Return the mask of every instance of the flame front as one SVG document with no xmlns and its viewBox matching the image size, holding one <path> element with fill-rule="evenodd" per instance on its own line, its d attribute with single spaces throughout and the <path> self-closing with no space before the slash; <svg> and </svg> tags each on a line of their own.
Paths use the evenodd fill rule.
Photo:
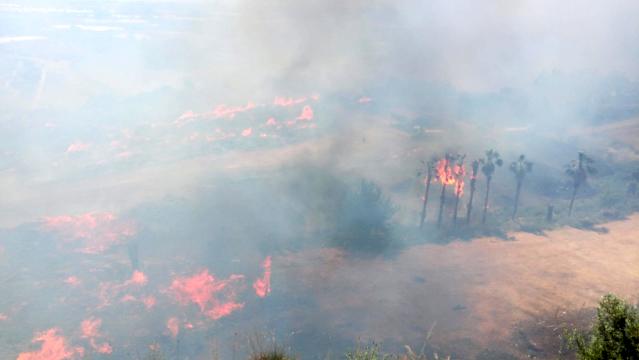
<svg viewBox="0 0 639 360">
<path fill-rule="evenodd" d="M 41 346 L 40 350 L 31 352 L 24 352 L 19 354 L 17 360 L 63 360 L 72 358 L 75 354 L 81 354 L 83 351 L 79 349 L 75 349 L 69 346 L 67 339 L 61 334 L 61 330 L 58 328 L 52 328 L 36 335 L 32 341 L 34 343 L 40 342 Z"/>
<path fill-rule="evenodd" d="M 256 295 L 262 298 L 266 296 L 271 290 L 270 284 L 271 270 L 271 256 L 267 256 L 265 260 L 263 261 L 262 266 L 264 270 L 264 275 L 256 280 L 253 285 Z"/>
<path fill-rule="evenodd" d="M 463 164 L 456 164 L 453 168 L 453 174 L 455 185 L 455 194 L 458 198 L 459 197 L 463 196 L 464 186 L 464 177 L 466 173 Z"/>
<path fill-rule="evenodd" d="M 202 313 L 211 319 L 215 320 L 228 315 L 237 310 L 243 308 L 244 304 L 235 301 L 236 293 L 234 285 L 245 278 L 241 275 L 231 275 L 227 280 L 218 280 L 205 269 L 197 274 L 189 277 L 179 277 L 173 280 L 170 289 L 180 303 L 185 304 L 191 302 L 196 304 Z M 221 294 L 224 294 L 227 301 L 223 302 L 217 297 Z"/>
<path fill-rule="evenodd" d="M 455 183 L 455 179 L 452 172 L 449 159 L 445 158 L 439 160 L 437 164 L 436 170 L 437 174 L 437 178 L 441 183 L 443 185 L 451 185 Z"/>
</svg>

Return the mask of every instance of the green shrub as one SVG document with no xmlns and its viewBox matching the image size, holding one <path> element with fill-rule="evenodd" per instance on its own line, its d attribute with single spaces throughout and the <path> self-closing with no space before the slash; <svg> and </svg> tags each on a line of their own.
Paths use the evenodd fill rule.
<svg viewBox="0 0 639 360">
<path fill-rule="evenodd" d="M 335 233 L 333 237 L 334 244 L 349 251 L 367 253 L 380 253 L 384 251 L 391 245 L 392 239 L 390 235 L 390 221 L 395 209 L 389 199 L 383 196 L 381 189 L 374 182 L 361 181 L 360 186 L 347 192 L 338 207 L 335 219 Z"/>
<path fill-rule="evenodd" d="M 373 345 L 362 347 L 364 348 L 358 348 L 350 352 L 346 353 L 346 359 L 349 360 L 390 360 L 392 356 L 388 355 L 382 354 L 380 350 L 379 345 L 373 343 Z"/>
<path fill-rule="evenodd" d="M 634 306 L 630 305 L 613 295 L 609 294 L 604 296 L 600 302 L 597 312 L 597 317 L 590 334 L 586 335 L 574 332 L 571 337 L 571 341 L 579 359 L 588 360 L 616 360 L 639 359 L 639 310 Z"/>
<path fill-rule="evenodd" d="M 288 356 L 284 351 L 276 348 L 271 350 L 257 352 L 250 355 L 249 360 L 293 360 L 293 358 Z"/>
</svg>

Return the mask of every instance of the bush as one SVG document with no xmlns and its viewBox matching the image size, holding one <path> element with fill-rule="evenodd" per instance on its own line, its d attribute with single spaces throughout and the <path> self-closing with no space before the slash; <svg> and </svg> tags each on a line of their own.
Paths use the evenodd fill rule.
<svg viewBox="0 0 639 360">
<path fill-rule="evenodd" d="M 358 187 L 347 192 L 336 210 L 334 244 L 349 251 L 367 253 L 381 253 L 389 247 L 392 241 L 390 234 L 390 222 L 395 210 L 389 199 L 383 196 L 381 189 L 374 182 L 362 181 Z"/>
<path fill-rule="evenodd" d="M 382 354 L 378 345 L 374 343 L 373 345 L 360 348 L 359 347 L 353 351 L 346 353 L 346 359 L 349 360 L 390 360 L 392 356 Z"/>
<path fill-rule="evenodd" d="M 589 360 L 616 360 L 639 359 L 639 310 L 634 306 L 630 305 L 613 295 L 609 294 L 602 298 L 597 309 L 597 317 L 590 334 L 588 336 L 574 332 L 571 337 L 571 342 L 577 353 L 578 359 Z"/>
<path fill-rule="evenodd" d="M 250 355 L 249 360 L 292 360 L 293 358 L 288 356 L 283 350 L 277 349 L 273 349 L 273 350 L 257 352 Z"/>
</svg>

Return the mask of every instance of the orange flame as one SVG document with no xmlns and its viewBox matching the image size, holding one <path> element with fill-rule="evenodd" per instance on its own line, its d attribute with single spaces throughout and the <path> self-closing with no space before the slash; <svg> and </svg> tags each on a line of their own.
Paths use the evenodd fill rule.
<svg viewBox="0 0 639 360">
<path fill-rule="evenodd" d="M 272 117 L 271 117 L 267 119 L 266 124 L 268 126 L 274 126 L 278 125 L 278 123 L 276 119 Z"/>
<path fill-rule="evenodd" d="M 71 348 L 68 343 L 65 337 L 61 335 L 61 330 L 58 328 L 52 328 L 37 334 L 32 341 L 32 343 L 42 343 L 40 350 L 31 352 L 24 352 L 19 354 L 17 360 L 63 360 L 71 358 L 75 355 L 84 353 L 82 348 Z"/>
<path fill-rule="evenodd" d="M 250 137 L 252 135 L 252 131 L 253 132 L 251 127 L 245 129 L 241 132 L 241 136 L 246 137 Z"/>
<path fill-rule="evenodd" d="M 96 352 L 104 354 L 108 354 L 112 353 L 112 346 L 108 343 L 98 344 L 96 340 L 102 336 L 99 330 L 102 323 L 102 320 L 98 318 L 91 318 L 84 320 L 81 324 L 81 331 L 82 333 L 81 338 L 88 339 L 91 346 Z"/>
<path fill-rule="evenodd" d="M 173 338 L 176 338 L 179 333 L 179 321 L 176 317 L 172 317 L 168 319 L 166 326 L 170 333 Z"/>
<path fill-rule="evenodd" d="M 254 282 L 253 287 L 255 291 L 256 295 L 262 298 L 266 296 L 271 290 L 270 286 L 271 268 L 271 256 L 267 256 L 265 260 L 263 261 L 262 266 L 264 269 L 264 273 L 263 277 L 259 278 Z"/>
<path fill-rule="evenodd" d="M 121 243 L 125 238 L 135 235 L 136 231 L 135 226 L 131 223 L 119 221 L 113 213 L 87 213 L 75 216 L 69 215 L 65 215 L 49 217 L 45 217 L 44 222 L 44 228 L 53 231 L 58 232 L 64 242 L 77 242 L 82 243 L 83 247 L 76 250 L 83 253 L 94 254 L 102 252 L 114 245 Z"/>
<path fill-rule="evenodd" d="M 66 153 L 73 153 L 85 151 L 90 147 L 90 144 L 86 143 L 78 142 L 77 142 L 70 144 L 67 148 Z"/>
<path fill-rule="evenodd" d="M 305 102 L 307 99 L 306 97 L 302 97 L 297 99 L 280 97 L 276 97 L 273 103 L 274 105 L 279 106 L 290 106 L 301 103 Z"/>
<path fill-rule="evenodd" d="M 244 112 L 255 108 L 256 106 L 253 102 L 248 102 L 246 106 L 227 107 L 227 106 L 223 104 L 216 106 L 212 113 L 215 118 L 222 118 L 220 117 L 233 118 L 238 113 Z"/>
<path fill-rule="evenodd" d="M 235 301 L 236 296 L 233 284 L 243 279 L 243 275 L 231 275 L 227 280 L 218 280 L 205 269 L 198 274 L 188 277 L 179 277 L 173 280 L 170 289 L 180 303 L 185 304 L 191 302 L 196 304 L 202 313 L 213 320 L 226 316 L 237 310 L 243 308 L 244 304 Z M 226 298 L 226 302 L 221 301 L 218 296 L 222 292 Z"/>
<path fill-rule="evenodd" d="M 436 178 L 440 181 L 442 185 L 451 185 L 455 183 L 455 179 L 453 176 L 452 170 L 450 166 L 450 160 L 446 159 L 440 159 L 437 164 L 436 171 Z"/>
<path fill-rule="evenodd" d="M 309 121 L 312 120 L 314 115 L 313 110 L 310 106 L 306 105 L 307 106 L 304 106 L 301 113 L 296 119 L 297 120 L 302 120 L 300 121 L 307 120 Z"/>
<path fill-rule="evenodd" d="M 466 174 L 464 166 L 459 164 L 456 164 L 453 168 L 453 174 L 455 185 L 455 194 L 458 198 L 459 197 L 463 196 L 464 184 L 464 180 L 463 178 Z"/>
<path fill-rule="evenodd" d="M 63 282 L 71 286 L 75 287 L 79 285 L 80 285 L 81 281 L 75 276 L 68 276 Z"/>
</svg>

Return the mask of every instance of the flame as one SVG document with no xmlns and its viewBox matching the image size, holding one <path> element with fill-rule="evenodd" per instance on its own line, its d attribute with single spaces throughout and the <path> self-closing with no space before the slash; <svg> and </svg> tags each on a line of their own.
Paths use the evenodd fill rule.
<svg viewBox="0 0 639 360">
<path fill-rule="evenodd" d="M 312 120 L 314 115 L 313 110 L 310 106 L 306 105 L 307 106 L 304 106 L 301 113 L 296 119 L 297 120 L 302 120 L 300 121 L 308 120 L 308 121 Z"/>
<path fill-rule="evenodd" d="M 3 313 L 0 313 L 0 321 L 4 321 L 8 320 L 8 316 Z"/>
<path fill-rule="evenodd" d="M 185 125 L 190 122 L 195 121 L 200 115 L 193 112 L 194 111 L 188 110 L 178 117 L 178 119 L 174 121 L 174 123 L 177 127 L 181 127 Z"/>
<path fill-rule="evenodd" d="M 372 102 L 372 98 L 368 97 L 362 97 L 358 99 L 358 103 L 360 103 L 360 104 Z"/>
<path fill-rule="evenodd" d="M 249 110 L 253 109 L 257 106 L 253 103 L 249 101 L 246 106 L 228 107 L 223 104 L 216 106 L 212 113 L 215 118 L 233 118 L 238 113 L 245 112 Z"/>
<path fill-rule="evenodd" d="M 76 216 L 66 215 L 59 216 L 45 217 L 44 222 L 44 228 L 59 233 L 64 242 L 80 242 L 84 246 L 76 250 L 83 253 L 95 254 L 103 252 L 112 246 L 121 243 L 124 238 L 135 235 L 136 230 L 133 224 L 120 221 L 117 220 L 115 215 L 111 213 L 88 213 Z"/>
<path fill-rule="evenodd" d="M 451 185 L 455 183 L 455 179 L 453 176 L 452 170 L 450 165 L 450 161 L 447 159 L 440 159 L 437 164 L 436 169 L 436 178 L 440 181 L 442 185 Z"/>
<path fill-rule="evenodd" d="M 246 137 L 250 137 L 252 134 L 252 127 L 251 129 L 250 127 L 245 129 L 241 132 L 241 136 Z"/>
<path fill-rule="evenodd" d="M 256 295 L 262 298 L 266 296 L 271 290 L 270 286 L 271 268 L 271 256 L 267 256 L 265 260 L 263 261 L 262 266 L 264 270 L 264 274 L 263 277 L 259 278 L 254 282 L 253 287 L 255 291 Z"/>
<path fill-rule="evenodd" d="M 290 106 L 301 103 L 305 102 L 307 99 L 306 97 L 302 97 L 297 99 L 280 97 L 276 97 L 273 102 L 273 105 L 278 106 Z"/>
<path fill-rule="evenodd" d="M 53 328 L 37 334 L 32 341 L 32 343 L 42 342 L 40 350 L 31 352 L 24 352 L 19 354 L 16 360 L 61 360 L 73 358 L 75 354 L 82 355 L 84 351 L 80 348 L 71 348 L 68 343 L 65 337 L 61 335 L 61 330 L 58 328 Z"/>
<path fill-rule="evenodd" d="M 453 168 L 453 173 L 455 184 L 455 194 L 458 198 L 459 197 L 463 196 L 464 184 L 464 180 L 463 178 L 466 174 L 464 166 L 459 164 L 456 164 Z"/>
<path fill-rule="evenodd" d="M 227 280 L 218 280 L 205 269 L 198 274 L 188 277 L 179 277 L 173 280 L 170 289 L 180 303 L 185 304 L 191 302 L 196 304 L 202 313 L 211 319 L 216 320 L 228 315 L 237 310 L 243 308 L 244 304 L 235 301 L 236 296 L 233 284 L 243 279 L 243 275 L 231 275 Z M 224 294 L 226 298 L 227 302 L 223 302 L 218 298 L 218 294 Z"/>
<path fill-rule="evenodd" d="M 66 150 L 66 153 L 73 153 L 85 151 L 90 147 L 90 144 L 86 143 L 78 142 L 76 142 L 69 145 Z"/>
<path fill-rule="evenodd" d="M 98 318 L 90 318 L 84 320 L 81 324 L 81 330 L 82 334 L 81 337 L 88 339 L 101 336 L 99 330 L 100 325 L 101 327 L 102 320 Z"/>
<path fill-rule="evenodd" d="M 99 285 L 98 296 L 101 301 L 99 308 L 104 307 L 111 304 L 112 300 L 117 299 L 124 290 L 129 290 L 133 287 L 138 289 L 145 286 L 148 282 L 147 276 L 142 271 L 135 271 L 132 275 L 130 279 L 120 284 L 112 282 L 104 282 Z M 147 309 L 155 305 L 154 300 L 147 300 L 146 302 L 144 298 L 138 300 L 134 295 L 126 294 L 120 297 L 120 302 L 134 302 L 139 301 L 143 303 Z M 153 305 L 149 303 L 153 301 Z"/>
<path fill-rule="evenodd" d="M 176 338 L 179 333 L 179 321 L 176 317 L 172 317 L 168 319 L 166 326 L 170 333 L 173 338 Z"/>
<path fill-rule="evenodd" d="M 271 117 L 267 119 L 266 124 L 268 126 L 274 126 L 278 125 L 278 123 L 276 119 L 272 117 Z"/>
<path fill-rule="evenodd" d="M 75 276 L 68 276 L 64 281 L 65 283 L 74 287 L 80 285 L 81 281 Z"/>
<path fill-rule="evenodd" d="M 142 272 L 138 270 L 134 271 L 130 279 L 126 281 L 124 285 L 126 286 L 130 285 L 134 285 L 143 286 L 147 284 L 148 280 L 147 276 Z"/>
<path fill-rule="evenodd" d="M 155 306 L 157 302 L 157 299 L 153 296 L 146 296 L 141 299 L 142 302 L 145 306 L 147 310 L 149 310 Z"/>
<path fill-rule="evenodd" d="M 103 336 L 100 332 L 99 328 L 101 328 L 102 320 L 98 318 L 91 318 L 84 320 L 81 324 L 81 338 L 88 339 L 91 346 L 96 352 L 104 354 L 108 354 L 112 353 L 112 346 L 108 343 L 98 344 L 96 340 Z"/>
</svg>

